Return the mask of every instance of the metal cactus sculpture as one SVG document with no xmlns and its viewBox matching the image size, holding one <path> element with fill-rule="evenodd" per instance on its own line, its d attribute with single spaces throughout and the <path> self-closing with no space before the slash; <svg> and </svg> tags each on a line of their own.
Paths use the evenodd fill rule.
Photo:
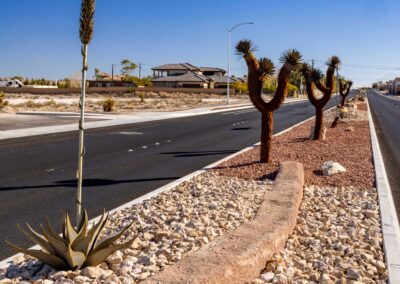
<svg viewBox="0 0 400 284">
<path fill-rule="evenodd" d="M 289 77 L 292 71 L 299 66 L 301 59 L 301 54 L 296 50 L 289 50 L 282 54 L 280 61 L 283 65 L 278 76 L 278 84 L 276 92 L 273 98 L 267 102 L 262 98 L 262 91 L 264 82 L 267 77 L 271 77 L 275 71 L 274 63 L 269 58 L 262 58 L 257 60 L 254 54 L 255 49 L 252 42 L 249 40 L 242 40 L 237 43 L 236 48 L 237 54 L 243 56 L 248 67 L 248 87 L 250 99 L 255 107 L 260 111 L 262 116 L 261 127 L 261 136 L 260 159 L 260 163 L 267 163 L 271 162 L 271 148 L 273 124 L 273 113 L 283 102 L 287 94 L 288 90 L 287 88 Z"/>
<path fill-rule="evenodd" d="M 83 60 L 82 67 L 82 72 L 81 93 L 79 106 L 80 108 L 79 133 L 79 145 L 77 178 L 76 215 L 76 223 L 77 225 L 82 223 L 82 191 L 83 169 L 83 158 L 85 153 L 84 140 L 84 126 L 85 104 L 86 83 L 86 79 L 88 67 L 87 60 L 88 46 L 93 36 L 94 30 L 94 22 L 95 4 L 95 0 L 82 0 L 81 4 L 80 23 L 80 30 L 79 32 L 82 45 L 81 51 Z"/>
<path fill-rule="evenodd" d="M 116 251 L 122 249 L 129 247 L 132 243 L 134 239 L 121 244 L 113 244 L 129 229 L 130 225 L 126 227 L 119 232 L 104 238 L 100 240 L 99 236 L 105 225 L 108 219 L 108 215 L 103 214 L 99 222 L 88 229 L 88 217 L 85 210 L 82 224 L 75 229 L 72 225 L 68 211 L 62 221 L 62 236 L 58 235 L 48 220 L 46 218 L 46 226 L 40 225 L 41 229 L 41 233 L 37 232 L 27 223 L 27 231 L 18 225 L 18 227 L 25 236 L 34 242 L 41 246 L 42 250 L 24 249 L 7 242 L 15 251 L 29 255 L 56 269 L 67 270 L 72 270 L 81 269 L 87 266 L 95 266 L 101 264 L 109 256 Z"/>
<path fill-rule="evenodd" d="M 323 109 L 324 107 L 330 99 L 334 90 L 334 73 L 337 67 L 338 68 L 340 63 L 340 59 L 336 56 L 332 56 L 327 63 L 328 67 L 326 75 L 326 84 L 322 83 L 323 75 L 321 71 L 313 68 L 308 64 L 304 63 L 302 64 L 301 71 L 305 79 L 306 85 L 306 90 L 309 100 L 316 110 L 316 115 L 314 131 L 313 139 L 318 140 L 322 139 L 323 113 Z M 322 97 L 318 99 L 316 95 L 314 86 L 323 93 Z"/>
<path fill-rule="evenodd" d="M 345 103 L 345 100 L 347 96 L 348 96 L 353 83 L 354 82 L 350 81 L 339 80 L 339 89 L 341 98 L 341 102 L 340 106 L 343 107 L 344 107 Z"/>
</svg>

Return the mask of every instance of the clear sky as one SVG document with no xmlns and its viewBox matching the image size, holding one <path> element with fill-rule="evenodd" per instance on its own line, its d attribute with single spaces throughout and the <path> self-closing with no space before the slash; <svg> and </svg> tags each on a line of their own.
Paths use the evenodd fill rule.
<svg viewBox="0 0 400 284">
<path fill-rule="evenodd" d="M 400 0 L 202 0 L 149 0 L 145 1 L 125 0 L 97 0 L 94 37 L 89 49 L 89 66 L 91 75 L 95 67 L 110 73 L 112 63 L 118 64 L 124 57 L 142 63 L 144 75 L 150 74 L 150 67 L 167 63 L 188 62 L 200 66 L 215 66 L 227 69 L 227 30 L 235 24 L 251 20 L 255 25 L 242 26 L 232 32 L 232 72 L 240 76 L 247 71 L 244 62 L 234 54 L 234 43 L 243 38 L 252 39 L 258 47 L 257 56 L 269 57 L 279 66 L 278 58 L 283 50 L 297 48 L 306 59 L 316 59 L 316 67 L 321 66 L 330 55 L 338 55 L 342 60 L 343 66 L 340 72 L 359 85 L 369 84 L 379 79 L 386 80 L 400 74 L 400 53 L 400 38 L 399 34 Z M 0 22 L 0 77 L 19 75 L 37 78 L 61 79 L 80 71 L 81 59 L 78 32 L 80 0 L 0 0 L 1 7 Z"/>
</svg>

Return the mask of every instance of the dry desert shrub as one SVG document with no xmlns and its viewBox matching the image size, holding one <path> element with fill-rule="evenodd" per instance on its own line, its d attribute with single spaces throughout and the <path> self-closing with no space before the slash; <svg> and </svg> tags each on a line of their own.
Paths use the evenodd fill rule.
<svg viewBox="0 0 400 284">
<path fill-rule="evenodd" d="M 103 111 L 106 112 L 111 112 L 115 110 L 116 101 L 115 100 L 111 98 L 108 98 L 102 102 Z"/>
</svg>

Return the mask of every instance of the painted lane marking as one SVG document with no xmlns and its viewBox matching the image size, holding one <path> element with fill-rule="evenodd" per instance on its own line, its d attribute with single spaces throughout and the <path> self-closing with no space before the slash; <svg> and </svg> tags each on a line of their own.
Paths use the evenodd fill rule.
<svg viewBox="0 0 400 284">
<path fill-rule="evenodd" d="M 124 135 L 143 135 L 143 132 L 129 131 L 131 132 L 127 131 L 129 132 L 120 132 L 117 134 Z"/>
</svg>

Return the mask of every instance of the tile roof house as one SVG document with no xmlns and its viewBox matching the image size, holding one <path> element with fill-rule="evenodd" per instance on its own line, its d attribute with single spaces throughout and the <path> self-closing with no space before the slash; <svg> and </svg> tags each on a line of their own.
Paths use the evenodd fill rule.
<svg viewBox="0 0 400 284">
<path fill-rule="evenodd" d="M 225 76 L 225 70 L 213 67 L 198 67 L 188 63 L 179 63 L 177 64 L 167 64 L 151 68 L 153 71 L 153 78 L 152 80 L 153 86 L 162 87 L 170 87 L 203 88 L 227 88 L 227 76 Z M 231 77 L 231 83 L 237 82 L 239 78 Z"/>
<path fill-rule="evenodd" d="M 128 82 L 123 80 L 123 75 L 120 75 L 116 74 L 112 76 L 109 74 L 105 72 L 100 72 L 94 76 L 94 80 L 88 80 L 89 87 L 137 87 L 135 86 L 137 85 L 132 82 Z"/>
</svg>

